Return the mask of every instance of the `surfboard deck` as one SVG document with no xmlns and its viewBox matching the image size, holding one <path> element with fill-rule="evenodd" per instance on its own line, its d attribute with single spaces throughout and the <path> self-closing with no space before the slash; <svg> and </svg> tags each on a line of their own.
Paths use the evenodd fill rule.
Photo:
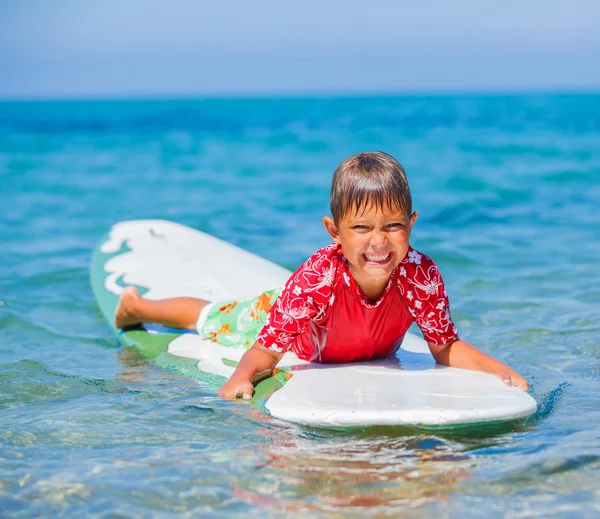
<svg viewBox="0 0 600 519">
<path fill-rule="evenodd" d="M 118 223 L 103 237 L 94 252 L 91 265 L 91 281 L 93 292 L 104 317 L 122 344 L 136 347 L 142 355 L 158 365 L 197 379 L 215 391 L 234 370 L 245 349 L 241 347 L 223 347 L 192 332 L 168 329 L 157 325 L 145 325 L 133 330 L 121 331 L 114 328 L 113 317 L 119 295 L 125 286 L 134 285 L 150 300 L 184 296 L 216 301 L 253 296 L 265 290 L 282 286 L 291 274 L 288 270 L 212 236 L 176 223 L 160 220 L 138 220 Z M 318 427 L 346 427 L 380 425 L 445 426 L 510 420 L 534 414 L 537 406 L 535 400 L 521 389 L 506 386 L 493 375 L 436 365 L 424 340 L 408 332 L 396 357 L 370 362 L 332 365 L 305 362 L 288 352 L 280 362 L 276 375 L 258 384 L 253 400 L 263 411 L 286 421 Z"/>
</svg>

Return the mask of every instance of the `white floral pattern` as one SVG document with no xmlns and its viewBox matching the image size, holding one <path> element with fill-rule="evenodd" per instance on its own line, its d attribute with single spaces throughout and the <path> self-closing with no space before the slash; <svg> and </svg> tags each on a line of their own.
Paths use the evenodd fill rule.
<svg viewBox="0 0 600 519">
<path fill-rule="evenodd" d="M 408 260 L 410 263 L 414 263 L 418 265 L 421 263 L 422 255 L 413 249 L 408 252 Z"/>
<path fill-rule="evenodd" d="M 401 264 L 409 270 L 410 274 L 405 278 L 398 278 L 398 285 L 402 294 L 406 294 L 406 299 L 409 305 L 409 310 L 414 317 L 424 336 L 427 341 L 436 344 L 446 344 L 457 338 L 457 330 L 451 318 L 446 290 L 440 273 L 434 262 L 428 257 L 419 253 L 413 255 L 414 250 L 410 250 L 407 256 Z M 418 262 L 413 259 L 418 256 Z"/>
</svg>

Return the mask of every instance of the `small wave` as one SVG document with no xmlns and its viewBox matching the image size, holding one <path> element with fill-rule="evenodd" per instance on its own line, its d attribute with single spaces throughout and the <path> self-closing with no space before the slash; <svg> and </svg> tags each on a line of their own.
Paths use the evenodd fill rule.
<svg viewBox="0 0 600 519">
<path fill-rule="evenodd" d="M 564 382 L 552 390 L 537 397 L 538 405 L 536 413 L 524 421 L 528 424 L 538 423 L 546 419 L 554 413 L 559 405 L 563 397 L 571 388 L 574 384 Z"/>
<path fill-rule="evenodd" d="M 113 394 L 120 394 L 133 391 L 124 385 L 112 380 L 83 378 L 53 370 L 40 361 L 28 359 L 23 359 L 13 363 L 0 365 L 0 407 L 12 408 L 39 402 L 79 398 L 87 395 L 91 392 L 101 392 Z"/>
</svg>

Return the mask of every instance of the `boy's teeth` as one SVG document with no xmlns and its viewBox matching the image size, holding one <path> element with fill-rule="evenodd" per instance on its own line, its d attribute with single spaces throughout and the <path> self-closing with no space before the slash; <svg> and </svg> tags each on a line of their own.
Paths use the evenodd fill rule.
<svg viewBox="0 0 600 519">
<path fill-rule="evenodd" d="M 366 259 L 369 261 L 375 261 L 379 262 L 388 259 L 390 254 L 388 253 L 389 254 L 379 255 L 373 255 L 365 254 Z"/>
</svg>

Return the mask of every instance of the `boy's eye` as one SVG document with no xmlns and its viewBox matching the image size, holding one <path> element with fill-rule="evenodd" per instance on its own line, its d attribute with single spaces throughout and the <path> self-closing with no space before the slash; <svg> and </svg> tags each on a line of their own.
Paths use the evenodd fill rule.
<svg viewBox="0 0 600 519">
<path fill-rule="evenodd" d="M 392 232 L 402 230 L 404 227 L 402 223 L 398 223 L 385 224 L 384 230 Z M 359 232 L 367 232 L 372 228 L 368 225 L 364 224 L 357 224 L 352 226 L 352 230 Z"/>
</svg>

